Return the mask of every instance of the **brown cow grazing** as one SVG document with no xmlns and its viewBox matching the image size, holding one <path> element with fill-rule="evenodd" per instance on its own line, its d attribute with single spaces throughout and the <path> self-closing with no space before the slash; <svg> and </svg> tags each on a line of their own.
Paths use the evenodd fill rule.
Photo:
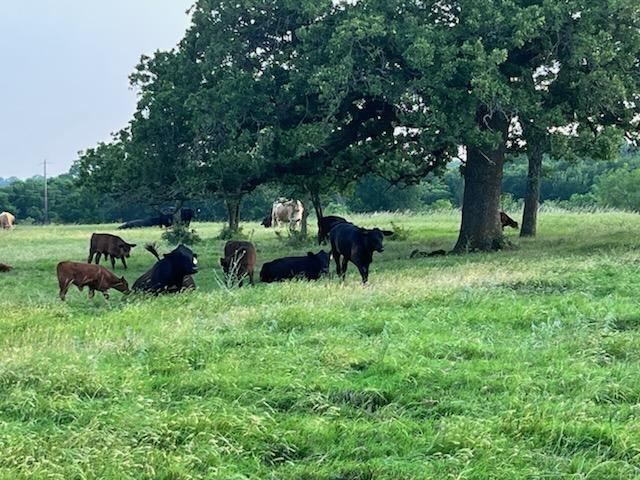
<svg viewBox="0 0 640 480">
<path fill-rule="evenodd" d="M 220 263 L 226 276 L 233 275 L 235 281 L 239 281 L 239 286 L 242 286 L 244 276 L 248 276 L 250 285 L 254 285 L 254 270 L 256 262 L 256 248 L 252 243 L 245 241 L 229 241 L 225 244 L 224 253 L 224 258 L 220 258 Z"/>
<path fill-rule="evenodd" d="M 0 213 L 0 229 L 12 229 L 14 228 L 15 216 L 12 214 L 8 212 L 5 211 Z"/>
<path fill-rule="evenodd" d="M 500 218 L 503 231 L 505 227 L 510 227 L 515 229 L 519 229 L 519 224 L 505 213 L 506 212 L 501 211 L 500 214 Z"/>
<path fill-rule="evenodd" d="M 89 287 L 89 298 L 93 298 L 96 290 L 101 292 L 107 300 L 109 297 L 108 290 L 112 288 L 124 293 L 130 293 L 127 281 L 124 277 L 118 277 L 103 266 L 76 262 L 65 261 L 61 262 L 57 265 L 57 275 L 60 289 L 59 296 L 64 301 L 69 287 L 73 284 L 81 291 L 85 286 Z"/>
<path fill-rule="evenodd" d="M 104 254 L 106 259 L 107 258 L 111 257 L 112 268 L 115 269 L 115 263 L 117 258 L 121 260 L 125 269 L 127 269 L 125 258 L 130 257 L 130 250 L 136 246 L 136 244 L 129 244 L 121 238 L 117 236 L 109 234 L 94 233 L 91 238 L 89 255 L 87 263 L 92 263 L 93 257 L 96 254 L 95 264 L 100 264 L 101 255 Z"/>
<path fill-rule="evenodd" d="M 14 269 L 12 268 L 14 267 L 5 264 L 0 263 L 0 272 L 8 272 Z"/>
</svg>

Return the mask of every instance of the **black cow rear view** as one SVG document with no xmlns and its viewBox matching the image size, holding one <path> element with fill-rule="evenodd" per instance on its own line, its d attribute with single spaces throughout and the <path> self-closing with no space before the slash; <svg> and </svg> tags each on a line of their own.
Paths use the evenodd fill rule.
<svg viewBox="0 0 640 480">
<path fill-rule="evenodd" d="M 372 261 L 374 251 L 380 252 L 384 252 L 383 240 L 384 236 L 389 236 L 394 234 L 390 231 L 384 231 L 377 228 L 371 229 L 367 229 L 359 227 L 350 223 L 341 223 L 334 226 L 331 230 L 329 235 L 333 254 L 335 260 L 338 275 L 344 279 L 349 261 L 351 261 L 359 270 L 363 283 L 368 283 L 369 267 Z"/>
<path fill-rule="evenodd" d="M 335 226 L 341 223 L 350 223 L 345 218 L 337 216 L 333 216 L 329 215 L 323 217 L 318 220 L 318 243 L 319 245 L 326 242 L 328 240 L 331 229 Z"/>
<path fill-rule="evenodd" d="M 133 286 L 133 291 L 152 293 L 174 292 L 183 290 L 185 288 L 195 287 L 195 284 L 190 276 L 198 272 L 197 263 L 197 255 L 193 253 L 191 249 L 183 245 L 180 245 L 170 253 L 165 254 L 162 259 L 152 245 L 148 245 L 144 247 L 153 254 L 158 260 L 153 267 L 140 277 L 136 281 Z"/>
</svg>

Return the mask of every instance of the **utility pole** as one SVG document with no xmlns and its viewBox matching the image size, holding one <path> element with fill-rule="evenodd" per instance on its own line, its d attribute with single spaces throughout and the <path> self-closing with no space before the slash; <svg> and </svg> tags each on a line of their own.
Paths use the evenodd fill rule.
<svg viewBox="0 0 640 480">
<path fill-rule="evenodd" d="M 47 174 L 47 161 L 45 158 L 44 163 L 44 225 L 48 224 L 48 195 Z"/>
</svg>

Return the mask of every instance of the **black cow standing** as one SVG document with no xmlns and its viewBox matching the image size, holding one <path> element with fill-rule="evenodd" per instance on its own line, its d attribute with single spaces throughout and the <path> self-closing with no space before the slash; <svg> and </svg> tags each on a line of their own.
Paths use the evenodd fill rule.
<svg viewBox="0 0 640 480">
<path fill-rule="evenodd" d="M 189 227 L 191 222 L 199 211 L 199 209 L 195 210 L 191 208 L 182 208 L 180 212 L 181 220 L 182 224 L 186 226 L 187 227 Z"/>
<path fill-rule="evenodd" d="M 265 263 L 262 268 L 260 274 L 261 281 L 267 283 L 298 278 L 304 278 L 308 280 L 317 280 L 323 275 L 329 272 L 330 255 L 326 252 L 322 250 L 316 254 L 308 252 L 307 256 L 299 257 L 287 257 L 278 259 Z"/>
<path fill-rule="evenodd" d="M 158 293 L 175 291 L 179 291 L 185 288 L 195 286 L 190 276 L 198 272 L 198 266 L 197 255 L 190 249 L 184 245 L 180 245 L 170 253 L 164 255 L 161 260 L 153 246 L 147 245 L 145 248 L 155 255 L 158 259 L 154 266 L 144 274 L 136 280 L 133 286 L 133 291 L 138 291 L 152 293 Z"/>
<path fill-rule="evenodd" d="M 384 252 L 383 240 L 385 236 L 393 235 L 393 231 L 384 231 L 377 228 L 371 229 L 367 229 L 356 226 L 350 223 L 341 223 L 334 226 L 331 230 L 329 235 L 333 254 L 335 260 L 338 275 L 344 279 L 346 272 L 349 260 L 358 268 L 364 285 L 368 282 L 369 267 L 372 262 L 374 251 L 380 252 Z"/>
<path fill-rule="evenodd" d="M 341 223 L 351 223 L 342 217 L 336 216 L 324 216 L 318 220 L 318 244 L 326 243 L 329 237 L 329 233 L 334 226 Z"/>
</svg>

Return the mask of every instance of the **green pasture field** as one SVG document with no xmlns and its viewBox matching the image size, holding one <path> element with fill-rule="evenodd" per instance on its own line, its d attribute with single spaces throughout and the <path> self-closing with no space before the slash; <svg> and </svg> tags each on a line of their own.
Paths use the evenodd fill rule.
<svg viewBox="0 0 640 480">
<path fill-rule="evenodd" d="M 522 241 L 511 231 L 507 233 L 517 248 L 499 253 L 408 259 L 411 250 L 450 249 L 456 238 L 460 214 L 356 216 L 359 224 L 389 228 L 391 221 L 407 229 L 408 239 L 386 242 L 386 252 L 375 255 L 368 287 L 363 287 L 352 265 L 343 284 L 333 275 L 316 283 L 300 281 L 227 290 L 220 286 L 218 260 L 224 242 L 216 239 L 222 224 L 194 224 L 204 241 L 194 248 L 201 258 L 196 292 L 156 297 L 124 296 L 114 290 L 109 301 L 70 289 L 66 303 L 59 301 L 54 267 L 61 260 L 86 260 L 90 233 L 114 231 L 115 226 L 18 226 L 14 232 L 0 232 L 0 261 L 15 266 L 15 271 L 0 275 L 0 479 L 319 479 L 326 480 L 402 479 L 640 479 L 640 216 L 626 213 L 555 213 L 542 214 L 538 239 Z M 319 249 L 316 244 L 294 249 L 277 239 L 273 232 L 254 223 L 242 225 L 258 246 L 258 264 L 277 257 Z M 134 250 L 126 276 L 130 283 L 154 263 L 141 244 L 160 239 L 160 229 L 120 231 L 124 239 L 141 245 Z"/>
</svg>

